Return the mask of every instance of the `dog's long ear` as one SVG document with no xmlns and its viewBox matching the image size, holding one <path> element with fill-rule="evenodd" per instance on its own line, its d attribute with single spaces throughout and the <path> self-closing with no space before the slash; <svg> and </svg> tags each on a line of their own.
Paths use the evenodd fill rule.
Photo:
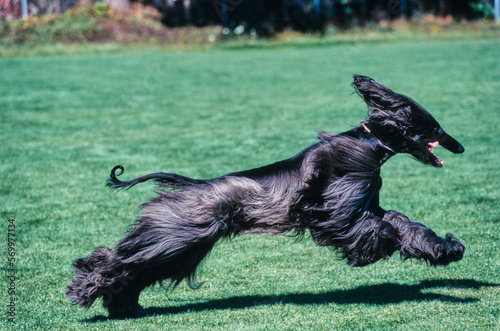
<svg viewBox="0 0 500 331">
<path fill-rule="evenodd" d="M 354 80 L 352 85 L 355 89 L 357 93 L 366 103 L 370 108 L 370 109 L 375 111 L 378 110 L 391 110 L 395 108 L 395 103 L 398 103 L 399 99 L 398 97 L 399 95 L 383 85 L 378 83 L 372 79 L 366 76 L 355 75 L 353 76 Z"/>
</svg>

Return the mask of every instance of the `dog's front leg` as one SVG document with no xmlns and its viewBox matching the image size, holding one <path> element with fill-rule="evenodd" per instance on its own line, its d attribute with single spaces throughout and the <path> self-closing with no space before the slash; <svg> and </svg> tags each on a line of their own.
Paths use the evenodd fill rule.
<svg viewBox="0 0 500 331">
<path fill-rule="evenodd" d="M 397 238 L 398 248 L 405 259 L 409 258 L 424 259 L 434 266 L 445 266 L 452 262 L 457 261 L 462 259 L 466 247 L 452 235 L 448 233 L 445 238 L 437 236 L 436 233 L 422 224 L 412 221 L 404 215 L 396 211 L 391 210 L 385 213 L 383 220 L 391 224 L 397 232 Z"/>
</svg>

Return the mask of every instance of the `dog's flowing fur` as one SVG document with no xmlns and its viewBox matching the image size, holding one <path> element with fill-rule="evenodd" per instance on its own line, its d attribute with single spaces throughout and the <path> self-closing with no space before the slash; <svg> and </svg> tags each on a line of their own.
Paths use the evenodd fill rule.
<svg viewBox="0 0 500 331">
<path fill-rule="evenodd" d="M 277 235 L 303 236 L 307 229 L 317 244 L 339 250 L 350 266 L 364 266 L 389 257 L 398 249 L 403 259 L 412 258 L 424 260 L 434 266 L 446 265 L 462 258 L 466 246 L 449 234 L 444 238 L 439 237 L 430 229 L 395 211 L 385 211 L 379 205 L 379 191 L 382 184 L 380 169 L 383 163 L 397 153 L 409 153 L 422 162 L 438 167 L 443 164 L 430 149 L 440 144 L 454 153 L 461 153 L 465 150 L 457 141 L 443 131 L 435 120 L 425 109 L 409 98 L 395 92 L 367 77 L 355 75 L 353 85 L 355 89 L 368 105 L 370 112 L 365 121 L 347 132 L 336 134 L 321 132 L 319 142 L 307 148 L 292 158 L 256 169 L 232 173 L 215 179 L 198 180 L 170 173 L 155 173 L 127 181 L 119 181 L 116 176 L 123 172 L 123 167 L 118 166 L 113 169 L 107 185 L 113 188 L 126 189 L 152 178 L 163 188 L 156 197 L 142 205 L 143 213 L 113 250 L 98 246 L 91 255 L 74 261 L 75 277 L 68 286 L 67 295 L 73 302 L 88 309 L 101 295 L 111 317 L 121 318 L 141 315 L 143 311 L 138 302 L 139 294 L 145 287 L 167 280 L 174 288 L 184 279 L 191 287 L 196 287 L 195 277 L 197 268 L 218 241 L 246 233 L 269 233 Z"/>
</svg>

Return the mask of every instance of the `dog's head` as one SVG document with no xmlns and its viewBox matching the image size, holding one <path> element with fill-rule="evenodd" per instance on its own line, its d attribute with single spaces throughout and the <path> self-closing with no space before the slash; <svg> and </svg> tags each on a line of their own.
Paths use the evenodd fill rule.
<svg viewBox="0 0 500 331">
<path fill-rule="evenodd" d="M 370 113 L 366 121 L 379 124 L 382 133 L 392 137 L 377 137 L 390 143 L 390 148 L 399 153 L 409 153 L 422 163 L 432 165 L 436 167 L 442 167 L 443 163 L 431 150 L 435 147 L 441 145 L 453 153 L 464 153 L 464 147 L 457 141 L 443 130 L 439 124 L 427 110 L 410 98 L 404 95 L 396 93 L 383 85 L 366 76 L 355 75 L 353 85 L 356 91 L 368 105 Z"/>
</svg>

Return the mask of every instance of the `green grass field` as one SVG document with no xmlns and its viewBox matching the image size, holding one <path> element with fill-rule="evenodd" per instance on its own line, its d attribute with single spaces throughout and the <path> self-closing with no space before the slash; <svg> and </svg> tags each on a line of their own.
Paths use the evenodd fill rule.
<svg viewBox="0 0 500 331">
<path fill-rule="evenodd" d="M 500 49 L 499 39 L 362 43 L 254 49 L 218 50 L 165 53 L 155 51 L 120 54 L 0 59 L 0 116 L 1 266 L 7 274 L 7 247 L 8 219 L 15 219 L 17 277 L 15 281 L 16 323 L 7 322 L 9 280 L 2 275 L 0 328 L 11 327 L 21 330 L 212 330 L 325 330 L 329 329 L 434 330 L 500 329 L 499 189 L 500 139 L 499 133 Z M 214 177 L 288 158 L 315 141 L 316 130 L 343 131 L 361 122 L 367 110 L 350 86 L 352 73 L 369 75 L 399 92 L 408 94 L 428 109 L 449 133 L 465 145 L 466 153 L 455 156 L 440 147 L 436 152 L 446 164 L 441 170 L 425 166 L 402 154 L 393 158 L 383 167 L 382 207 L 397 210 L 433 228 L 440 235 L 451 232 L 468 246 L 464 259 L 445 268 L 433 268 L 416 261 L 401 262 L 398 256 L 364 268 L 350 268 L 333 251 L 315 246 L 309 238 L 294 244 L 293 238 L 258 235 L 240 237 L 215 247 L 198 278 L 206 283 L 194 292 L 183 284 L 172 293 L 157 286 L 144 291 L 139 302 L 152 313 L 146 317 L 133 320 L 108 320 L 99 301 L 89 312 L 69 304 L 63 293 L 72 276 L 71 261 L 90 253 L 97 246 L 113 247 L 138 215 L 138 205 L 154 195 L 152 184 L 144 184 L 126 192 L 111 193 L 103 184 L 115 164 L 125 165 L 124 179 L 164 170 L 198 178 Z"/>
</svg>

